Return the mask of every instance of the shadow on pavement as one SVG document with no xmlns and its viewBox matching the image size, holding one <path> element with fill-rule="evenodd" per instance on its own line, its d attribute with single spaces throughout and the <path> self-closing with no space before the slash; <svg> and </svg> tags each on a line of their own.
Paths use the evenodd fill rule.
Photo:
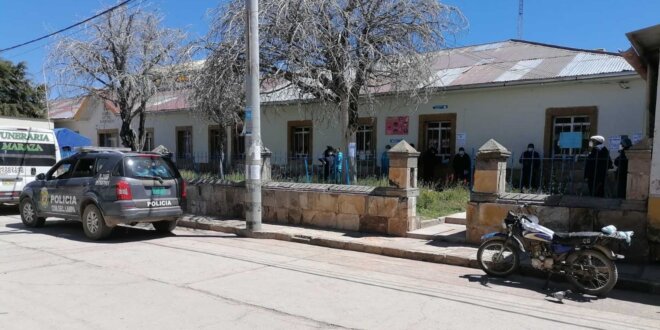
<svg viewBox="0 0 660 330">
<path fill-rule="evenodd" d="M 14 205 L 0 204 L 0 216 L 4 216 L 19 215 L 19 212 L 18 205 Z"/>
<path fill-rule="evenodd" d="M 197 237 L 232 238 L 236 236 L 232 235 L 216 235 L 198 234 L 200 235 L 188 234 L 179 235 L 172 233 L 159 233 L 152 229 L 151 225 L 143 224 L 138 227 L 128 226 L 116 226 L 110 237 L 104 240 L 94 241 L 87 238 L 84 233 L 80 222 L 67 220 L 47 220 L 42 228 L 32 228 L 26 227 L 20 222 L 6 224 L 4 227 L 14 229 L 8 231 L 0 232 L 0 236 L 14 234 L 27 234 L 25 233 L 43 234 L 75 241 L 105 244 L 119 243 L 124 242 L 146 241 L 168 237 Z"/>
<path fill-rule="evenodd" d="M 657 295 L 619 290 L 614 290 L 609 293 L 606 298 L 577 293 L 575 289 L 567 282 L 558 282 L 559 276 L 553 276 L 553 280 L 550 282 L 548 291 L 543 288 L 545 281 L 535 278 L 518 275 L 514 275 L 504 278 L 496 277 L 480 274 L 469 274 L 458 276 L 461 278 L 466 279 L 470 282 L 479 282 L 483 287 L 491 288 L 494 286 L 502 286 L 533 291 L 546 297 L 549 302 L 558 303 L 562 303 L 550 296 L 556 292 L 570 290 L 573 292 L 566 294 L 565 300 L 586 303 L 596 300 L 603 299 L 612 299 L 640 303 L 650 305 L 660 306 L 660 300 Z"/>
</svg>

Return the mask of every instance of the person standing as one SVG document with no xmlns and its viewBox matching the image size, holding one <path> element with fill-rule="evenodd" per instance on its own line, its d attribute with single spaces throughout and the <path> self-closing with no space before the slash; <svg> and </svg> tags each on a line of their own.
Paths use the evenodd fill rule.
<svg viewBox="0 0 660 330">
<path fill-rule="evenodd" d="M 326 182 L 329 180 L 330 176 L 331 169 L 335 168 L 334 167 L 334 163 L 335 159 L 334 150 L 332 146 L 327 146 L 326 150 L 324 151 L 322 165 L 323 163 L 323 173 L 324 181 Z"/>
<path fill-rule="evenodd" d="M 388 177 L 389 173 L 389 155 L 388 153 L 391 148 L 391 144 L 390 146 L 389 144 L 385 146 L 385 150 L 382 154 L 381 159 L 381 175 Z"/>
<path fill-rule="evenodd" d="M 335 151 L 336 156 L 335 161 L 335 181 L 336 183 L 340 183 L 342 182 L 342 178 L 343 162 L 344 158 L 340 148 L 338 147 Z"/>
<path fill-rule="evenodd" d="M 619 153 L 618 157 L 614 160 L 614 164 L 616 167 L 617 196 L 617 198 L 626 199 L 626 191 L 628 168 L 628 160 L 625 151 L 629 149 L 632 145 L 631 139 L 627 138 L 622 138 L 619 148 Z"/>
<path fill-rule="evenodd" d="M 605 182 L 608 170 L 613 168 L 612 161 L 611 162 L 609 151 L 604 144 L 605 140 L 603 136 L 596 135 L 590 138 L 589 146 L 591 147 L 591 151 L 587 157 L 585 167 L 585 176 L 589 189 L 590 195 L 596 197 L 605 197 Z"/>
<path fill-rule="evenodd" d="M 522 179 L 521 188 L 526 189 L 527 188 L 537 189 L 539 185 L 539 170 L 541 163 L 541 161 L 539 153 L 535 151 L 535 147 L 533 143 L 529 143 L 525 152 L 521 156 L 518 163 L 522 164 Z"/>
<path fill-rule="evenodd" d="M 464 148 L 460 146 L 458 153 L 454 157 L 452 165 L 453 165 L 454 175 L 455 180 L 463 184 L 466 184 L 470 182 L 471 159 L 465 152 Z"/>
<path fill-rule="evenodd" d="M 434 146 L 430 146 L 427 150 L 421 153 L 419 160 L 419 166 L 421 169 L 421 175 L 422 181 L 427 182 L 432 182 L 434 178 L 434 174 L 437 150 Z"/>
</svg>

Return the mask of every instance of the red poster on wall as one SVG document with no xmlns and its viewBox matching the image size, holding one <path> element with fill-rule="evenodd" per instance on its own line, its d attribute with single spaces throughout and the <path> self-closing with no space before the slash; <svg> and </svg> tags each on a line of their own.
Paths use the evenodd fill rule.
<svg viewBox="0 0 660 330">
<path fill-rule="evenodd" d="M 408 135 L 409 116 L 397 116 L 395 117 L 386 117 L 386 135 Z"/>
</svg>

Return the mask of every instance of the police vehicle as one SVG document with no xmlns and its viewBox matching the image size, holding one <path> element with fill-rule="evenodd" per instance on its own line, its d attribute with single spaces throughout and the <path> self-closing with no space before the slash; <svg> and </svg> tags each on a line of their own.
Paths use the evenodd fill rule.
<svg viewBox="0 0 660 330">
<path fill-rule="evenodd" d="M 116 225 L 123 224 L 151 223 L 156 230 L 162 232 L 170 232 L 176 227 L 177 219 L 182 213 L 182 206 L 186 196 L 186 184 L 169 156 L 151 152 L 134 152 L 127 149 L 105 148 L 82 148 L 78 153 L 60 161 L 46 173 L 37 175 L 36 180 L 25 186 L 20 197 L 20 212 L 22 221 L 26 227 L 43 227 L 46 217 L 55 217 L 82 221 L 85 235 L 91 239 L 98 240 L 108 237 Z"/>
</svg>

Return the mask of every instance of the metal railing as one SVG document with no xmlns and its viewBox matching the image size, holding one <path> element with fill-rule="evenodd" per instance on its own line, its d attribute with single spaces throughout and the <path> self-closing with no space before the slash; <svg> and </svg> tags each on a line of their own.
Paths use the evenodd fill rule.
<svg viewBox="0 0 660 330">
<path fill-rule="evenodd" d="M 567 155 L 551 157 L 540 157 L 520 158 L 512 153 L 507 166 L 507 192 L 520 192 L 538 194 L 566 195 L 600 197 L 617 198 L 625 198 L 625 193 L 627 165 L 619 164 L 622 169 L 615 166 L 611 158 L 588 158 L 583 155 Z"/>
<path fill-rule="evenodd" d="M 351 164 L 346 156 L 340 162 L 336 161 L 333 166 L 324 166 L 317 157 L 313 158 L 309 156 L 290 156 L 274 153 L 270 156 L 271 175 L 272 179 L 278 181 L 287 181 L 313 183 L 355 184 L 350 178 Z M 183 155 L 174 155 L 174 160 L 179 170 L 188 171 L 200 176 L 210 176 L 220 178 L 227 176 L 239 180 L 245 177 L 245 160 L 244 155 L 233 155 L 231 159 L 222 157 L 218 154 L 200 152 Z M 366 178 L 380 177 L 382 173 L 377 160 L 372 158 L 356 159 L 356 168 L 358 180 Z"/>
</svg>

